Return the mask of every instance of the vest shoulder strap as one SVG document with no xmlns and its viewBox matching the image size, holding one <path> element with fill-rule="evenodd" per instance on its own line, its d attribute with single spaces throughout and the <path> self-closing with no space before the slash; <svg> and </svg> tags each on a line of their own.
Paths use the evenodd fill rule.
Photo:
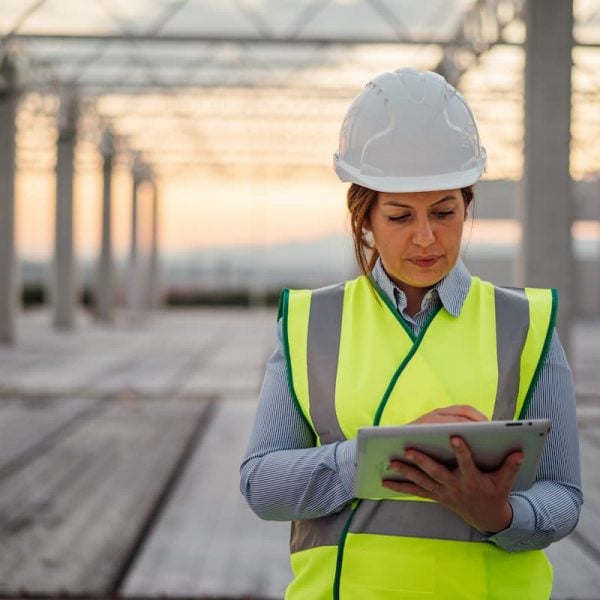
<svg viewBox="0 0 600 600">
<path fill-rule="evenodd" d="M 558 307 L 558 291 L 554 288 L 549 289 L 525 288 L 524 290 L 529 302 L 531 323 L 524 346 L 521 363 L 522 382 L 519 387 L 519 399 L 520 411 L 518 415 L 521 419 L 526 412 L 538 382 L 539 376 L 547 356 L 555 329 Z"/>
<path fill-rule="evenodd" d="M 317 402 L 309 403 L 308 398 L 333 398 L 335 394 L 335 376 L 339 354 L 340 334 L 345 282 L 313 290 L 283 290 L 279 300 L 278 319 L 282 319 L 284 348 L 290 388 L 296 407 L 320 444 L 327 443 L 344 438 L 336 416 L 333 402 Z M 316 431 L 314 423 L 326 423 L 330 425 L 326 430 Z M 290 345 L 290 337 L 294 338 L 294 349 Z M 294 313 L 294 319 L 289 320 L 290 312 Z"/>
</svg>

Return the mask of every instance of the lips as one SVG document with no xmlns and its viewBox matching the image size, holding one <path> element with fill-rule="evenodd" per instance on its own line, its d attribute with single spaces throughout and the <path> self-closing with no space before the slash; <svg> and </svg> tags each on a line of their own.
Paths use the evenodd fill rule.
<svg viewBox="0 0 600 600">
<path fill-rule="evenodd" d="M 441 257 L 439 256 L 426 256 L 422 257 L 413 257 L 408 260 L 417 266 L 425 268 L 430 267 L 436 264 Z"/>
</svg>

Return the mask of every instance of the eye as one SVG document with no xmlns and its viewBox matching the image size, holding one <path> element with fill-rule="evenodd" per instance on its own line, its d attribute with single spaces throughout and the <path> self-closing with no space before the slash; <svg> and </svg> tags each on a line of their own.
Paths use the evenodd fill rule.
<svg viewBox="0 0 600 600">
<path fill-rule="evenodd" d="M 449 210 L 443 211 L 439 210 L 441 211 L 436 211 L 434 214 L 435 217 L 442 219 L 446 218 L 456 213 L 455 212 L 454 210 Z"/>
<path fill-rule="evenodd" d="M 394 222 L 402 222 L 407 220 L 411 216 L 408 214 L 404 214 L 402 215 L 394 216 L 390 216 L 389 215 L 388 220 Z"/>
</svg>

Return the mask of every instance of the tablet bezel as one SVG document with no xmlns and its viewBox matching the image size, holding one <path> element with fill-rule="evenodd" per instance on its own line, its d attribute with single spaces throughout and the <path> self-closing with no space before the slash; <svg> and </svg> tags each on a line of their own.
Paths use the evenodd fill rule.
<svg viewBox="0 0 600 600">
<path fill-rule="evenodd" d="M 525 459 L 518 472 L 512 487 L 513 491 L 529 489 L 534 481 L 543 448 L 552 423 L 547 419 L 528 419 L 530 420 L 421 424 L 394 426 L 367 427 L 359 429 L 357 441 L 357 465 L 354 488 L 356 498 L 391 498 L 404 495 L 383 487 L 381 483 L 384 478 L 402 480 L 401 474 L 388 468 L 390 460 L 399 459 L 408 462 L 404 457 L 405 450 L 412 448 L 420 450 L 451 467 L 456 457 L 449 441 L 452 436 L 458 436 L 464 439 L 470 448 L 480 469 L 484 471 L 493 471 L 500 467 L 507 455 L 516 450 L 523 450 Z"/>
</svg>

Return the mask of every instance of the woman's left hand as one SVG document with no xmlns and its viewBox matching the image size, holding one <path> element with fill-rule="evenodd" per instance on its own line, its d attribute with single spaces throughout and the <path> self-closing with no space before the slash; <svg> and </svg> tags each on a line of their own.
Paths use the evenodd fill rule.
<svg viewBox="0 0 600 600">
<path fill-rule="evenodd" d="M 383 486 L 392 490 L 434 500 L 457 513 L 470 525 L 482 531 L 493 533 L 500 531 L 508 527 L 512 520 L 512 509 L 508 501 L 508 496 L 519 468 L 523 460 L 523 452 L 514 452 L 508 455 L 500 469 L 490 473 L 483 473 L 476 466 L 467 444 L 460 437 L 453 437 L 451 441 L 456 457 L 458 466 L 455 470 L 450 470 L 427 455 L 414 449 L 407 450 L 404 456 L 416 466 L 409 465 L 401 461 L 391 461 L 391 468 L 403 475 L 408 481 L 383 480 Z"/>
</svg>

